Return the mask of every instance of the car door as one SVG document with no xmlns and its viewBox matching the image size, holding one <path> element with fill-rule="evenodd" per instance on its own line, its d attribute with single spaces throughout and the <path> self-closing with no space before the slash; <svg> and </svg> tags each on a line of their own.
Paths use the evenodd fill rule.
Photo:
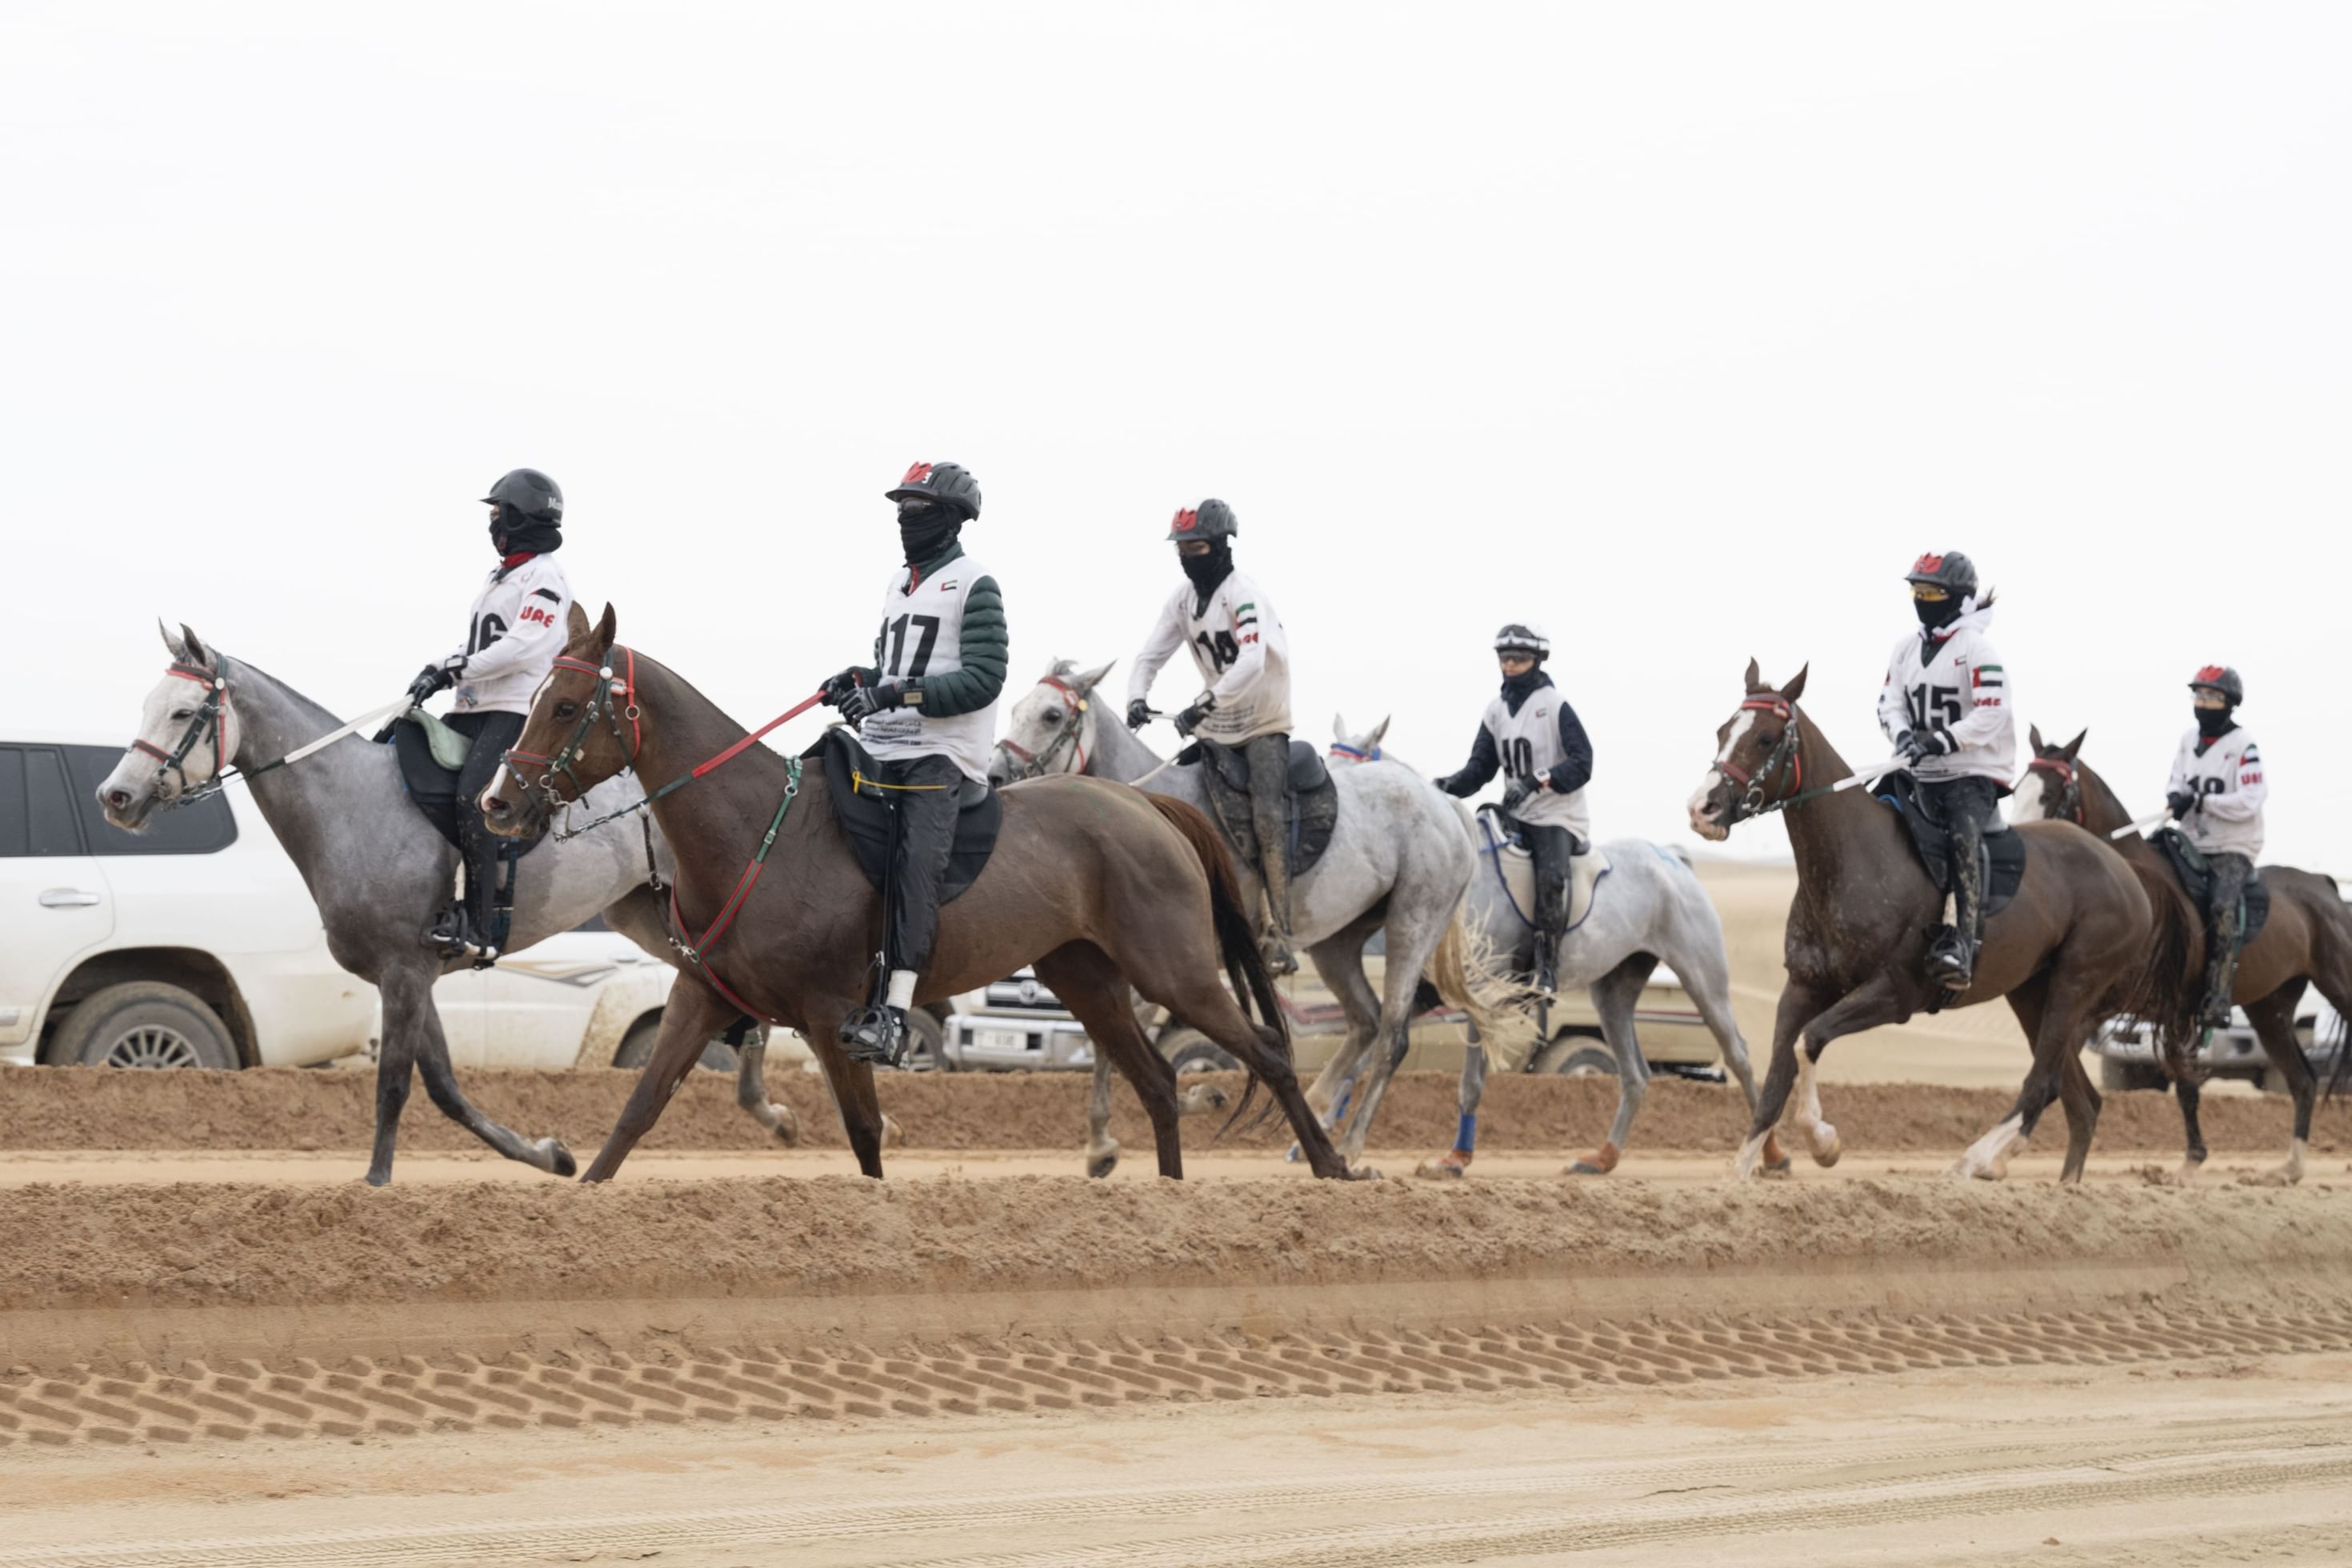
<svg viewBox="0 0 2352 1568">
<path fill-rule="evenodd" d="M 108 941 L 115 926 L 111 893 L 99 861 L 83 846 L 61 756 L 53 746 L 0 744 L 0 1053 L 28 1061 L 41 1007 L 61 976 L 80 956 Z"/>
</svg>

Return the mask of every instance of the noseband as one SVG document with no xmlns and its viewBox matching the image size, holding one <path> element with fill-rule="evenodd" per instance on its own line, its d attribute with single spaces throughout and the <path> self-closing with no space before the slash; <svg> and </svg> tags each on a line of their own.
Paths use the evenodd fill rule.
<svg viewBox="0 0 2352 1568">
<path fill-rule="evenodd" d="M 588 739 L 600 720 L 607 721 L 617 742 L 626 746 L 629 767 L 634 768 L 642 744 L 641 713 L 635 700 L 635 686 L 634 649 L 620 647 L 607 651 L 605 663 L 598 664 L 567 656 L 557 656 L 551 668 L 595 676 L 597 684 L 569 739 L 551 756 L 509 748 L 500 759 L 509 773 L 528 790 L 535 786 L 516 763 L 530 763 L 543 768 L 536 784 L 550 813 L 568 804 L 553 782 L 559 773 L 572 782 L 574 801 L 588 791 L 573 768 L 583 755 Z M 626 676 L 616 673 L 613 661 L 616 654 L 625 660 Z M 625 736 L 621 726 L 625 718 L 630 727 Z"/>
<path fill-rule="evenodd" d="M 1782 810 L 1802 798 L 1802 771 L 1800 730 L 1792 703 L 1776 696 L 1743 700 L 1738 710 L 1767 712 L 1784 721 L 1784 731 L 1752 776 L 1725 758 L 1715 764 L 1717 770 L 1742 789 L 1722 824 L 1726 830 L 1741 821 Z M 1790 775 L 1786 792 L 1768 800 L 1766 791 L 1784 770 Z"/>
<path fill-rule="evenodd" d="M 1087 694 L 1050 675 L 1038 683 L 1059 693 L 1067 721 L 1040 752 L 1032 752 L 1007 737 L 998 743 L 1016 763 L 1011 782 L 1020 782 L 1063 771 L 1084 773 L 1087 761 L 1081 737 L 1085 716 L 1091 707 Z M 1064 753 L 1076 748 L 1076 765 L 1066 770 L 1055 766 Z"/>
<path fill-rule="evenodd" d="M 194 682 L 206 689 L 201 702 L 175 746 L 168 752 L 141 738 L 133 738 L 131 749 L 158 761 L 155 777 L 159 783 L 168 773 L 178 773 L 181 790 L 173 804 L 188 805 L 219 792 L 226 784 L 226 679 L 216 671 L 176 662 L 166 667 L 168 675 Z M 211 778 L 194 791 L 190 790 L 184 764 L 190 752 L 208 738 L 215 758 Z"/>
<path fill-rule="evenodd" d="M 2084 825 L 2083 799 L 2078 765 L 2060 757 L 2037 757 L 2028 763 L 2029 771 L 2041 771 L 2055 775 L 2061 786 L 2050 810 L 2051 820 L 2069 820 L 2079 826 Z"/>
</svg>

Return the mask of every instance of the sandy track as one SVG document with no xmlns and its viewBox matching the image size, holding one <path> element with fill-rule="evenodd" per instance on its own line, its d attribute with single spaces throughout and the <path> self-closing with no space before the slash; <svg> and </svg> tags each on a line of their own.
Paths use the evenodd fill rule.
<svg viewBox="0 0 2352 1568">
<path fill-rule="evenodd" d="M 0 1070 L 0 1150 L 339 1150 L 365 1148 L 372 1139 L 372 1075 L 273 1068 L 238 1073 L 132 1073 L 94 1069 Z M 1079 1075 L 891 1075 L 882 1080 L 882 1100 L 918 1150 L 1076 1150 L 1083 1141 L 1087 1081 Z M 1851 1145 L 1891 1152 L 1955 1153 L 2006 1114 L 2014 1090 L 1866 1083 L 1825 1089 L 1825 1107 Z M 583 1152 L 602 1142 L 636 1075 L 585 1068 L 563 1072 L 488 1070 L 462 1074 L 467 1090 L 488 1113 L 531 1136 L 556 1134 Z M 1490 1080 L 1479 1124 L 1481 1151 L 1591 1149 L 1605 1135 L 1616 1096 L 1612 1080 L 1506 1076 Z M 1745 1106 L 1729 1087 L 1664 1079 L 1654 1083 L 1634 1132 L 1634 1148 L 1729 1152 L 1746 1126 Z M 646 1148 L 714 1151 L 773 1146 L 734 1104 L 731 1079 L 696 1073 L 673 1100 Z M 1453 1138 L 1457 1085 L 1451 1074 L 1401 1074 L 1384 1103 L 1377 1131 L 1386 1146 L 1441 1148 Z M 2217 1152 L 2284 1153 L 2291 1119 L 2284 1099 L 2215 1091 L 2205 1102 L 2208 1144 Z M 2104 1151 L 2179 1151 L 2182 1142 L 2177 1107 L 2162 1093 L 2108 1095 L 2096 1145 Z M 771 1076 L 771 1094 L 793 1103 L 810 1147 L 844 1147 L 838 1120 L 814 1076 L 785 1070 Z M 416 1095 L 402 1124 L 404 1151 L 467 1151 L 480 1146 Z M 2330 1104 L 2314 1122 L 2314 1152 L 2352 1154 L 2352 1105 Z M 1114 1131 L 1129 1150 L 1149 1152 L 1149 1128 L 1123 1084 L 1115 1094 Z M 1220 1144 L 1238 1149 L 1281 1147 L 1288 1131 L 1272 1124 Z M 1207 1149 L 1222 1118 L 1202 1117 L 1186 1123 L 1188 1148 Z"/>
</svg>

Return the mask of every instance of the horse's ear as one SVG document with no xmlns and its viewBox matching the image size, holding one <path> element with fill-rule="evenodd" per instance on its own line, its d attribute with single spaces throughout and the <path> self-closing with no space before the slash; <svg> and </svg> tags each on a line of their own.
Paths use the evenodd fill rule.
<svg viewBox="0 0 2352 1568">
<path fill-rule="evenodd" d="M 159 617 L 158 626 L 159 632 L 171 656 L 176 660 L 184 659 L 184 655 L 183 645 Z"/>
<path fill-rule="evenodd" d="M 567 613 L 567 635 L 570 641 L 578 644 L 591 630 L 591 624 L 583 608 L 576 599 L 570 604 Z"/>
<path fill-rule="evenodd" d="M 1751 658 L 1747 666 L 1744 679 L 1746 690 L 1750 693 L 1762 689 L 1759 666 L 1755 658 Z"/>
<path fill-rule="evenodd" d="M 1335 739 L 1343 742 L 1348 742 L 1349 738 L 1343 714 L 1335 710 L 1332 730 Z"/>
<path fill-rule="evenodd" d="M 2038 724 L 2029 724 L 2029 742 L 2038 755 L 2045 751 L 2045 744 L 2038 728 Z"/>
<path fill-rule="evenodd" d="M 1364 739 L 1367 748 L 1377 746 L 1383 737 L 1391 721 L 1391 716 L 1384 715 Z"/>
<path fill-rule="evenodd" d="M 1073 683 L 1081 694 L 1090 694 L 1097 684 L 1108 676 L 1117 662 L 1115 658 L 1101 666 L 1081 673 L 1075 678 Z"/>
<path fill-rule="evenodd" d="M 1801 696 L 1806 684 L 1810 668 L 1809 664 L 1801 668 L 1790 683 L 1780 692 L 1783 699 L 1792 704 L 1798 701 Z"/>
<path fill-rule="evenodd" d="M 608 654 L 616 636 L 616 616 L 614 606 L 607 601 L 601 617 L 591 634 L 599 657 Z"/>
<path fill-rule="evenodd" d="M 212 663 L 211 656 L 205 648 L 196 634 L 184 622 L 182 631 L 184 637 L 183 657 L 188 662 L 195 665 L 208 667 Z"/>
<path fill-rule="evenodd" d="M 2080 750 L 2087 735 L 2086 727 L 2061 749 L 2063 755 L 2070 763 L 2078 758 Z"/>
</svg>

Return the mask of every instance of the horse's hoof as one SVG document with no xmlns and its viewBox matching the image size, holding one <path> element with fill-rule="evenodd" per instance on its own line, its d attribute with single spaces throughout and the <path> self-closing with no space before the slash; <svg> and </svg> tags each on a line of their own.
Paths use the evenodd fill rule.
<svg viewBox="0 0 2352 1568">
<path fill-rule="evenodd" d="M 1458 1180 L 1465 1176 L 1472 1156 L 1460 1151 L 1451 1151 L 1434 1159 L 1423 1162 L 1415 1170 L 1414 1174 L 1419 1177 Z"/>
<path fill-rule="evenodd" d="M 569 1179 L 577 1173 L 577 1163 L 571 1151 L 559 1140 L 550 1137 L 540 1141 L 539 1148 L 548 1160 L 547 1170 L 557 1177 Z"/>
<path fill-rule="evenodd" d="M 1295 1142 L 1289 1147 L 1284 1156 L 1286 1163 L 1300 1163 L 1303 1158 L 1303 1154 L 1300 1146 Z"/>
<path fill-rule="evenodd" d="M 1568 1166 L 1563 1173 L 1572 1175 L 1605 1175 L 1614 1171 L 1621 1158 L 1621 1152 L 1613 1143 L 1604 1142 L 1591 1156 L 1576 1160 Z"/>
<path fill-rule="evenodd" d="M 1761 1154 L 1761 1160 L 1764 1167 L 1768 1172 L 1778 1171 L 1785 1173 L 1790 1166 L 1790 1158 L 1778 1142 L 1777 1131 L 1767 1135 Z"/>
<path fill-rule="evenodd" d="M 891 1116 L 885 1112 L 881 1118 L 879 1147 L 903 1146 L 905 1136 L 900 1127 Z"/>
<path fill-rule="evenodd" d="M 389 1170 L 380 1171 L 371 1169 L 364 1176 L 365 1184 L 373 1187 L 380 1188 L 389 1185 L 392 1178 Z"/>
<path fill-rule="evenodd" d="M 1385 1179 L 1380 1170 L 1368 1164 L 1358 1164 L 1349 1167 L 1346 1179 L 1360 1181 L 1377 1181 Z"/>
<path fill-rule="evenodd" d="M 1778 1160 L 1763 1163 L 1759 1173 L 1766 1178 L 1785 1179 L 1792 1177 L 1793 1164 L 1791 1158 L 1784 1155 Z"/>
<path fill-rule="evenodd" d="M 1117 1168 L 1118 1162 L 1118 1151 L 1114 1149 L 1107 1152 L 1088 1157 L 1085 1172 L 1089 1178 L 1100 1179 L 1108 1177 Z"/>
<path fill-rule="evenodd" d="M 1833 1167 L 1842 1156 L 1842 1142 L 1834 1128 L 1829 1124 L 1822 1123 L 1820 1133 L 1809 1138 L 1811 1156 L 1816 1164 L 1823 1168 Z"/>
</svg>

